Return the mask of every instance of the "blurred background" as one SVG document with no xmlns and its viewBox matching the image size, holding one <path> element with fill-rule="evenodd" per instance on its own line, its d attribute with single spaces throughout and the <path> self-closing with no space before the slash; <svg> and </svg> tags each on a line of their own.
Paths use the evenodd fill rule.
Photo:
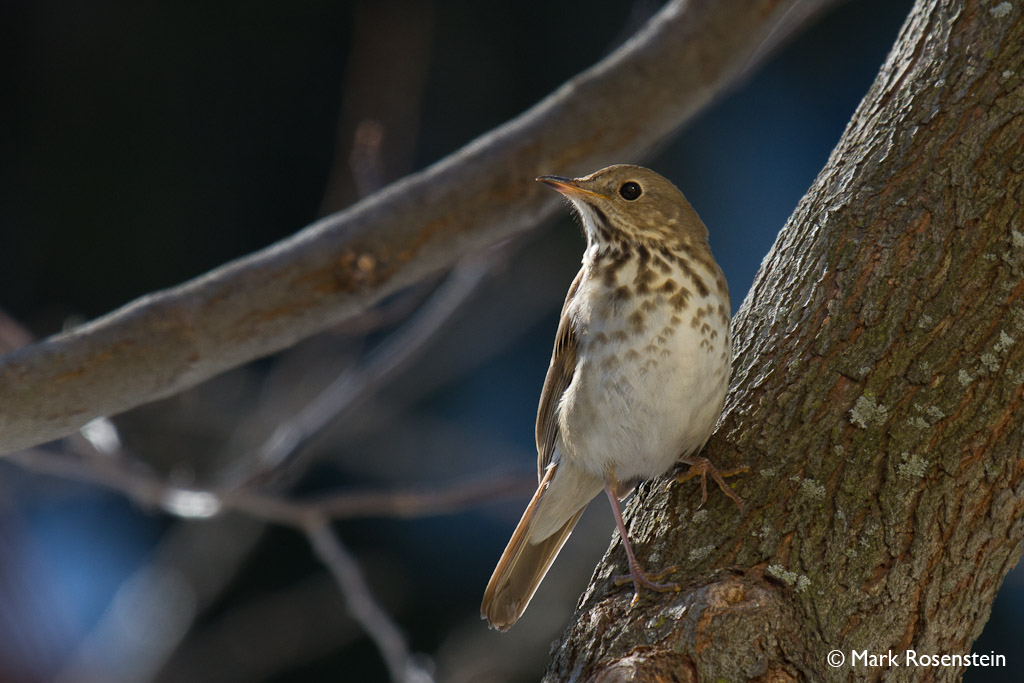
<svg viewBox="0 0 1024 683">
<path fill-rule="evenodd" d="M 562 300 L 578 265 L 584 240 L 566 211 L 557 221 L 461 264 L 452 276 L 412 287 L 369 313 L 275 356 L 223 375 L 179 396 L 132 411 L 77 437 L 0 465 L 0 681 L 387 681 L 387 668 L 301 532 L 234 513 L 213 516 L 215 502 L 188 493 L 189 487 L 257 482 L 265 490 L 304 496 L 401 490 L 462 492 L 449 511 L 400 518 L 359 514 L 332 527 L 356 559 L 376 599 L 439 681 L 535 681 L 614 531 L 607 505 L 593 505 L 520 622 L 508 635 L 489 632 L 477 614 L 482 590 L 535 482 L 534 418 Z M 661 6 L 657 2 L 409 0 L 203 3 L 9 0 L 0 7 L 8 95 L 0 106 L 0 307 L 11 319 L 0 324 L 8 347 L 100 315 L 148 292 L 169 287 L 272 242 L 410 172 L 423 168 L 522 111 L 619 44 Z M 817 22 L 737 89 L 705 112 L 647 164 L 675 181 L 704 219 L 738 307 L 774 237 L 817 174 L 882 62 L 910 7 L 909 0 L 851 0 Z M 1020 623 L 1024 575 L 1009 575 L 976 651 L 1006 653 L 1009 667 L 967 673 L 967 681 L 1019 680 L 1024 667 L 1012 650 Z M 302 436 L 283 469 L 262 466 L 253 454 L 271 452 L 282 426 L 305 425 L 326 394 L 334 419 Z M 75 459 L 114 472 L 105 479 L 172 481 L 181 493 L 134 500 L 86 480 Z"/>
</svg>

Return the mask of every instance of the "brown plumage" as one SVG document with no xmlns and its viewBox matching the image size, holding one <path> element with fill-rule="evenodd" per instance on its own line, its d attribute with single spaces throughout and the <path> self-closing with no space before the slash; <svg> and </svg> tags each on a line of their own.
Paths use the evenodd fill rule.
<svg viewBox="0 0 1024 683">
<path fill-rule="evenodd" d="M 481 611 L 492 627 L 505 630 L 517 621 L 590 500 L 604 489 L 611 502 L 637 594 L 642 587 L 663 591 L 675 586 L 656 582 L 637 562 L 622 520 L 618 502 L 639 481 L 665 473 L 679 460 L 695 464 L 701 477 L 710 475 L 723 487 L 720 474 L 704 460 L 692 458 L 709 437 L 720 412 L 728 384 L 731 355 L 728 314 L 729 296 L 725 281 L 707 246 L 707 230 L 681 193 L 670 182 L 648 169 L 620 164 L 577 179 L 548 176 L 538 178 L 565 195 L 581 215 L 588 243 L 581 268 L 569 289 L 560 319 L 552 356 L 540 400 L 536 429 L 539 485 L 501 557 L 485 591 Z M 697 310 L 707 310 L 697 328 L 687 324 Z M 711 311 L 726 311 L 725 316 L 709 316 Z"/>
</svg>

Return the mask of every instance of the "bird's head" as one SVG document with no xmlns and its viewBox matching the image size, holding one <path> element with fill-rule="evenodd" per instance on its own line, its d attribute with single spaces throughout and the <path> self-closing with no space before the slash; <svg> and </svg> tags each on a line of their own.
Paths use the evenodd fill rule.
<svg viewBox="0 0 1024 683">
<path fill-rule="evenodd" d="M 589 242 L 604 243 L 620 240 L 675 244 L 680 242 L 707 241 L 707 229 L 681 192 L 667 179 L 651 170 L 639 166 L 622 164 L 610 166 L 580 178 L 569 178 L 550 175 L 541 176 L 536 179 L 550 186 L 569 199 L 582 218 Z"/>
</svg>

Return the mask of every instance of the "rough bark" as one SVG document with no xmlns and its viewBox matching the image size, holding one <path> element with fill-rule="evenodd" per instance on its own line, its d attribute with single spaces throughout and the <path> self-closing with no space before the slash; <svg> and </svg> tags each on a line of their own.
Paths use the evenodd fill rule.
<svg viewBox="0 0 1024 683">
<path fill-rule="evenodd" d="M 679 564 L 682 592 L 647 596 L 630 608 L 631 590 L 613 587 L 608 577 L 625 572 L 624 553 L 614 541 L 553 659 L 545 680 L 947 680 L 959 678 L 964 668 L 851 666 L 850 651 L 965 655 L 981 631 L 1003 577 L 1019 558 L 1024 530 L 1024 298 L 1024 22 L 1019 4 L 974 1 L 919 0 L 883 68 L 824 169 L 777 239 L 734 323 L 737 352 L 731 398 L 707 454 L 721 465 L 748 464 L 753 471 L 733 481 L 748 503 L 742 514 L 724 496 L 713 495 L 702 511 L 693 484 L 650 483 L 631 503 L 630 525 L 637 550 L 653 567 Z M 845 653 L 846 664 L 832 669 L 825 658 L 832 649 Z"/>
<path fill-rule="evenodd" d="M 635 159 L 656 146 L 799 27 L 812 14 L 836 0 L 763 0 L 726 4 L 715 0 L 676 0 L 667 4 L 637 35 L 605 59 L 574 78 L 530 110 L 427 169 L 401 181 L 271 247 L 228 264 L 176 288 L 151 294 L 73 331 L 0 357 L 0 455 L 66 435 L 95 417 L 111 415 L 182 390 L 247 361 L 278 351 L 365 309 L 403 287 L 454 264 L 459 257 L 537 225 L 558 203 L 532 180 L 542 173 L 584 174 L 609 163 Z"/>
</svg>

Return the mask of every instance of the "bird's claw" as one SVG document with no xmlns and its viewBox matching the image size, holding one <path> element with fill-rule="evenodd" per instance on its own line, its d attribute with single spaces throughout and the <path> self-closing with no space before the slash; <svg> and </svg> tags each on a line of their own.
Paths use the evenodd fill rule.
<svg viewBox="0 0 1024 683">
<path fill-rule="evenodd" d="M 659 583 L 661 578 L 680 569 L 676 566 L 670 567 L 656 574 L 647 574 L 640 566 L 630 567 L 630 573 L 612 577 L 614 585 L 622 586 L 632 582 L 634 586 L 634 595 L 630 605 L 636 605 L 643 587 L 658 593 L 673 592 L 678 592 L 682 589 L 678 583 Z"/>
<path fill-rule="evenodd" d="M 750 468 L 745 465 L 724 471 L 720 470 L 705 457 L 696 457 L 684 460 L 690 467 L 686 473 L 680 473 L 675 476 L 676 483 L 683 483 L 699 475 L 701 482 L 701 501 L 697 509 L 703 506 L 707 499 L 707 480 L 709 476 L 718 485 L 722 492 L 734 501 L 741 513 L 745 507 L 745 501 L 725 482 L 725 478 L 743 473 L 750 473 Z"/>
</svg>

